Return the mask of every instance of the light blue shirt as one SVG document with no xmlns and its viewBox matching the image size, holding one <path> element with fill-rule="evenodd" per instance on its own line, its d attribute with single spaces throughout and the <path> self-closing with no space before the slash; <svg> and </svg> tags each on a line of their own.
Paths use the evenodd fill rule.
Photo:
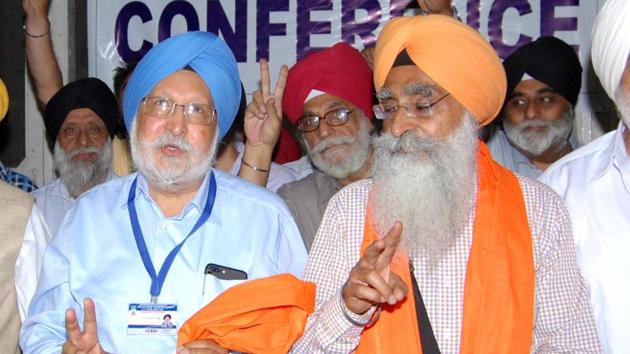
<svg viewBox="0 0 630 354">
<path fill-rule="evenodd" d="M 100 344 L 105 351 L 115 353 L 173 353 L 176 348 L 176 336 L 127 335 L 128 307 L 130 303 L 146 303 L 150 301 L 150 278 L 144 267 L 133 236 L 128 212 L 127 201 L 130 187 L 137 173 L 101 185 L 82 195 L 68 212 L 57 236 L 49 246 L 45 254 L 39 284 L 21 333 L 20 344 L 25 353 L 58 353 L 66 339 L 64 324 L 64 311 L 70 307 L 76 309 L 80 325 L 83 321 L 83 299 L 90 296 L 95 302 Z M 216 200 L 209 220 L 188 239 L 175 259 L 167 276 L 158 302 L 178 304 L 179 327 L 184 321 L 226 289 L 241 282 L 237 280 L 223 280 L 204 274 L 206 264 L 213 263 L 245 271 L 250 279 L 289 272 L 301 278 L 305 266 L 306 251 L 295 223 L 283 202 L 274 193 L 215 170 L 217 185 Z M 178 216 L 166 218 L 149 195 L 146 180 L 139 175 L 135 201 L 140 223 L 151 259 L 158 270 L 169 252 L 189 234 L 204 207 L 208 191 L 208 175 L 195 197 Z"/>
</svg>

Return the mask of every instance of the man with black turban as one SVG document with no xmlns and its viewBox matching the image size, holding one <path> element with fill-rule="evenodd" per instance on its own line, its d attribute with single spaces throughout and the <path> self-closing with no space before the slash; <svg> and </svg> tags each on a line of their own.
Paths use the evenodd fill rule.
<svg viewBox="0 0 630 354">
<path fill-rule="evenodd" d="M 117 119 L 119 115 L 115 96 L 104 82 L 95 78 L 76 80 L 68 84 L 55 94 L 46 106 L 44 119 L 48 144 L 53 154 L 54 162 L 59 178 L 33 193 L 37 200 L 38 207 L 43 211 L 51 233 L 54 237 L 65 215 L 77 197 L 93 187 L 110 179 L 114 176 L 111 171 L 111 139 L 115 132 Z"/>
<path fill-rule="evenodd" d="M 503 130 L 499 130 L 490 138 L 488 145 L 495 160 L 512 171 L 527 177 L 535 179 L 554 162 L 573 150 L 576 143 L 570 140 L 574 118 L 574 110 L 581 87 L 582 68 L 574 49 L 562 40 L 552 37 L 542 37 L 518 49 L 503 62 L 507 77 L 507 96 L 503 109 Z"/>
</svg>

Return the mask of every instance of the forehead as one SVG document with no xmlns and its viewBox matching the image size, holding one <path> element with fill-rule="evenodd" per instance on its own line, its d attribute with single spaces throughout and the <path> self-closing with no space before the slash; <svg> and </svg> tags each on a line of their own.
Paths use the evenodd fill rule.
<svg viewBox="0 0 630 354">
<path fill-rule="evenodd" d="M 355 108 L 355 106 L 348 101 L 337 96 L 329 94 L 323 94 L 309 100 L 304 104 L 303 109 L 303 113 L 324 113 L 329 110 L 342 107 L 347 108 Z"/>
<path fill-rule="evenodd" d="M 553 88 L 542 82 L 538 80 L 534 79 L 524 80 L 519 82 L 516 86 L 514 90 L 513 94 L 533 94 L 547 92 L 554 92 Z"/>
<path fill-rule="evenodd" d="M 378 92 L 379 98 L 394 97 L 419 94 L 428 96 L 432 95 L 435 91 L 442 91 L 446 94 L 446 90 L 442 88 L 428 75 L 418 67 L 413 65 L 394 66 L 389 72 L 383 86 Z"/>
<path fill-rule="evenodd" d="M 95 124 L 104 125 L 103 121 L 95 112 L 88 108 L 78 108 L 69 112 L 64 121 L 62 125 L 73 124 Z"/>
<path fill-rule="evenodd" d="M 182 69 L 171 74 L 159 82 L 153 89 L 150 94 L 172 94 L 190 96 L 206 96 L 211 98 L 211 94 L 205 82 L 200 75 L 191 70 L 186 70 Z"/>
</svg>

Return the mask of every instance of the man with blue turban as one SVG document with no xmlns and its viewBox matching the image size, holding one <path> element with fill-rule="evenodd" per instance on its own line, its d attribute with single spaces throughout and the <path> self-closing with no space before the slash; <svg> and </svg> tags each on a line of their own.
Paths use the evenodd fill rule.
<svg viewBox="0 0 630 354">
<path fill-rule="evenodd" d="M 44 256 L 40 281 L 21 334 L 21 348 L 28 353 L 54 352 L 73 353 L 172 353 L 176 350 L 177 332 L 183 322 L 225 290 L 245 280 L 281 273 L 291 273 L 301 276 L 307 255 L 297 228 L 284 204 L 273 193 L 211 168 L 218 142 L 228 130 L 237 111 L 240 99 L 240 81 L 235 58 L 226 43 L 211 33 L 191 32 L 175 36 L 157 45 L 141 60 L 129 81 L 123 100 L 124 121 L 131 136 L 132 156 L 138 172 L 103 184 L 83 195 L 68 213 L 58 233 Z M 212 342 L 191 343 L 190 348 L 223 351 Z M 162 327 L 163 317 L 171 317 L 172 326 Z"/>
</svg>

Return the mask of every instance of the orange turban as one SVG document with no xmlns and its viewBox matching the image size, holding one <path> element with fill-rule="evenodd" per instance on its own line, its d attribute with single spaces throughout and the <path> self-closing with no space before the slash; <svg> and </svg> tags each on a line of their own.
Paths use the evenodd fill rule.
<svg viewBox="0 0 630 354">
<path fill-rule="evenodd" d="M 436 15 L 401 17 L 392 20 L 383 28 L 377 42 L 374 58 L 374 82 L 377 90 L 381 89 L 398 54 L 405 50 L 415 64 L 438 84 L 446 90 L 472 114 L 481 125 L 486 125 L 494 119 L 500 111 L 505 98 L 507 82 L 504 70 L 499 58 L 492 47 L 477 31 L 462 23 L 446 16 Z"/>
<path fill-rule="evenodd" d="M 269 354 L 287 353 L 295 341 L 300 338 L 304 330 L 308 315 L 314 311 L 315 291 L 315 284 L 302 281 L 289 274 L 280 274 L 270 277 L 251 280 L 228 289 L 186 321 L 178 333 L 178 346 L 202 339 L 212 339 L 224 348 L 246 353 Z"/>
</svg>

